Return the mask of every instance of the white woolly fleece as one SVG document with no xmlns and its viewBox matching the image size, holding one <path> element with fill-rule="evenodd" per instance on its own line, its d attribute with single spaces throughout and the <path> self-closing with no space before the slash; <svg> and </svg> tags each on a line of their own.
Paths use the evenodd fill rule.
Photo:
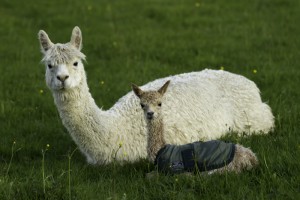
<svg viewBox="0 0 300 200">
<path fill-rule="evenodd" d="M 138 97 L 136 97 L 132 91 L 123 97 L 110 109 L 106 111 L 99 108 L 90 94 L 83 65 L 81 61 L 85 57 L 80 53 L 82 37 L 78 26 L 73 29 L 70 43 L 62 44 L 53 44 L 44 30 L 39 32 L 39 39 L 44 56 L 43 60 L 46 66 L 46 83 L 53 93 L 54 99 L 64 125 L 89 162 L 95 164 L 105 164 L 111 162 L 116 154 L 116 161 L 120 162 L 127 161 L 132 162 L 142 158 L 146 158 L 147 130 L 143 112 L 140 106 Z M 268 133 L 274 126 L 274 119 L 269 106 L 261 101 L 259 90 L 254 83 L 242 76 L 223 71 L 209 70 L 187 73 L 156 80 L 140 87 L 144 90 L 156 90 L 168 80 L 172 80 L 164 97 L 163 106 L 166 142 L 170 144 L 183 144 L 200 140 L 216 139 L 230 131 L 249 134 L 258 133 Z M 65 52 L 72 52 L 73 58 L 63 54 Z M 123 146 L 118 150 L 120 142 Z M 67 62 L 62 63 L 61 59 Z M 61 78 L 65 78 L 62 83 Z"/>
<path fill-rule="evenodd" d="M 257 133 L 268 133 L 274 126 L 274 119 L 269 106 L 261 101 L 258 89 L 254 83 L 242 76 L 223 71 L 207 70 L 199 72 L 187 73 L 156 80 L 141 87 L 144 90 L 157 89 L 168 80 L 172 81 L 164 97 L 164 101 L 163 110 L 165 122 L 165 138 L 167 143 L 172 144 L 183 144 L 199 140 L 205 140 L 216 139 L 231 131 L 250 134 Z M 57 92 L 54 92 L 55 101 L 64 124 L 77 144 L 88 159 L 88 162 L 96 164 L 110 163 L 115 152 L 118 148 L 120 142 L 123 145 L 117 154 L 116 161 L 128 161 L 132 162 L 147 156 L 146 146 L 147 140 L 146 132 L 147 130 L 143 112 L 139 104 L 139 99 L 131 92 L 120 99 L 111 109 L 104 111 L 98 108 L 89 92 L 89 90 L 85 80 L 71 95 L 64 95 L 66 100 L 62 101 Z"/>
</svg>

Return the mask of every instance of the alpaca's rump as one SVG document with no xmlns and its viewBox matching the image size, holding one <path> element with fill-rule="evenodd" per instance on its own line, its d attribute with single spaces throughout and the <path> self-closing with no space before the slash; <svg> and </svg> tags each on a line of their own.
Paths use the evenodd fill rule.
<svg viewBox="0 0 300 200">
<path fill-rule="evenodd" d="M 174 174 L 189 171 L 193 171 L 197 169 L 201 172 L 206 171 L 217 169 L 229 164 L 233 159 L 235 151 L 235 144 L 231 143 L 227 143 L 222 141 L 216 140 L 205 142 L 197 142 L 191 143 L 184 145 L 167 145 L 162 148 L 158 153 L 155 162 L 159 171 L 166 173 Z"/>
</svg>

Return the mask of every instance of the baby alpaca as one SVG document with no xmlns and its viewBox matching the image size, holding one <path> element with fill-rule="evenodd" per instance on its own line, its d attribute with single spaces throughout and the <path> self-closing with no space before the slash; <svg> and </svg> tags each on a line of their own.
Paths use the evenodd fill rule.
<svg viewBox="0 0 300 200">
<path fill-rule="evenodd" d="M 144 91 L 132 83 L 132 88 L 134 92 L 140 99 L 140 104 L 144 112 L 147 124 L 148 135 L 147 150 L 149 160 L 156 164 L 158 171 L 171 174 L 174 174 L 186 172 L 193 172 L 197 168 L 200 172 L 204 172 L 209 174 L 217 172 L 221 173 L 227 171 L 239 173 L 244 169 L 249 170 L 258 164 L 257 156 L 249 149 L 237 144 L 228 143 L 218 140 L 213 140 L 206 142 L 196 142 L 183 145 L 174 145 L 166 144 L 164 136 L 164 124 L 162 114 L 162 102 L 163 96 L 167 89 L 170 81 L 167 81 L 158 91 Z"/>
</svg>

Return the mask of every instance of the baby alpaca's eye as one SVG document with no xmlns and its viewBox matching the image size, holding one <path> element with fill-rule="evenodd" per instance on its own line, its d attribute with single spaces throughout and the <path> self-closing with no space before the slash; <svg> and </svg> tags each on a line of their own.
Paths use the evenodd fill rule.
<svg viewBox="0 0 300 200">
<path fill-rule="evenodd" d="M 48 64 L 48 68 L 51 69 L 52 69 L 53 66 L 50 64 Z"/>
<path fill-rule="evenodd" d="M 145 107 L 145 105 L 141 103 L 142 104 L 140 104 L 143 109 Z"/>
<path fill-rule="evenodd" d="M 74 62 L 73 65 L 74 66 L 78 66 L 78 62 Z"/>
<path fill-rule="evenodd" d="M 158 106 L 161 107 L 162 105 L 162 103 L 158 103 Z"/>
</svg>

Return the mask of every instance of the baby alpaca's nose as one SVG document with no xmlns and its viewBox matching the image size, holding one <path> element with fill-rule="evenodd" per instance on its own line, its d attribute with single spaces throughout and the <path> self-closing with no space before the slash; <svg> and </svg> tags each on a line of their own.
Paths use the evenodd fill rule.
<svg viewBox="0 0 300 200">
<path fill-rule="evenodd" d="M 154 114 L 154 112 L 150 111 L 148 112 L 147 113 L 147 117 L 148 119 L 152 119 Z"/>
</svg>

